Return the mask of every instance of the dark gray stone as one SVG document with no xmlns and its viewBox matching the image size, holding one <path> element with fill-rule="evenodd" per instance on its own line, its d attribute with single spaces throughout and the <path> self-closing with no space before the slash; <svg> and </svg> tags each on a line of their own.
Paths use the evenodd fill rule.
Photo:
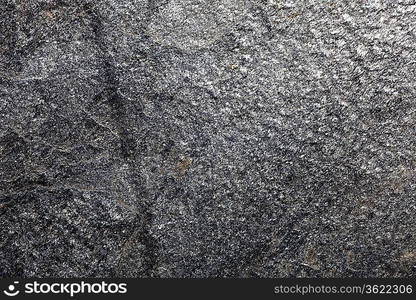
<svg viewBox="0 0 416 300">
<path fill-rule="evenodd" d="M 120 277 L 352 277 L 416 276 L 416 44 L 415 39 L 416 3 L 405 0 L 392 1 L 184 0 L 0 0 L 0 276 Z"/>
</svg>

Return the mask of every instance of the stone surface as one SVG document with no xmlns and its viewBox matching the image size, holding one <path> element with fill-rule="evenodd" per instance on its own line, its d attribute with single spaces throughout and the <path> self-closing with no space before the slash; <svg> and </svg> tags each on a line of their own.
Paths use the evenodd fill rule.
<svg viewBox="0 0 416 300">
<path fill-rule="evenodd" d="M 246 0 L 0 0 L 0 276 L 203 277 L 353 277 L 416 276 L 416 44 L 415 40 L 416 8 L 414 1 Z"/>
</svg>

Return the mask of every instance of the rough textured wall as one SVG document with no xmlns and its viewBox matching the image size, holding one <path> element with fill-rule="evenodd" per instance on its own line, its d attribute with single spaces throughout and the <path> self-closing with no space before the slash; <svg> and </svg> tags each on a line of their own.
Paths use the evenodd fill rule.
<svg viewBox="0 0 416 300">
<path fill-rule="evenodd" d="M 416 276 L 416 2 L 407 0 L 384 1 L 286 0 L 0 0 L 0 277 L 14 276 L 245 277 L 283 277 Z"/>
</svg>

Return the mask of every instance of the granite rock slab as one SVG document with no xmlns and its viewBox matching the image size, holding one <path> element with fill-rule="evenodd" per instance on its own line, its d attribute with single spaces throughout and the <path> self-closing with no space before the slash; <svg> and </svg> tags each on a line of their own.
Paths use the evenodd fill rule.
<svg viewBox="0 0 416 300">
<path fill-rule="evenodd" d="M 0 277 L 414 277 L 416 271 L 416 2 L 407 0 L 336 1 L 325 0 L 0 0 Z"/>
</svg>

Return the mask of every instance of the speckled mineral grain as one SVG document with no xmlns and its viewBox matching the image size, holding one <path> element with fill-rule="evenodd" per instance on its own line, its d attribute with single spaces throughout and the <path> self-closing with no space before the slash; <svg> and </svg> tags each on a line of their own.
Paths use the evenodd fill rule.
<svg viewBox="0 0 416 300">
<path fill-rule="evenodd" d="M 288 0 L 0 0 L 0 277 L 54 276 L 149 277 L 364 277 L 416 276 L 416 2 L 407 0 L 382 1 Z"/>
</svg>

